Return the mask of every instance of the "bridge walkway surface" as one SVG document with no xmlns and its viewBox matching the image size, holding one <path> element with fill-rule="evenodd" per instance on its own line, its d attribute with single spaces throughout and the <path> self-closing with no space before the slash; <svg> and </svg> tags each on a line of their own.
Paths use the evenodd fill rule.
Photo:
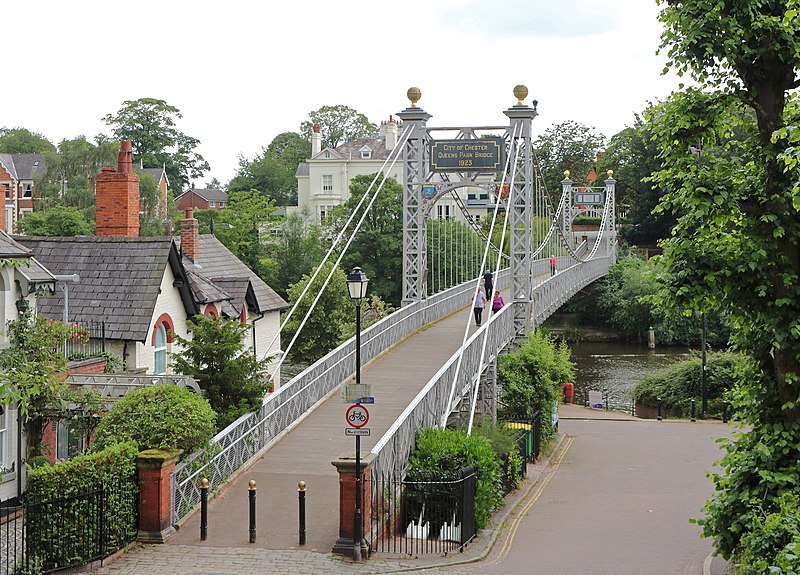
<svg viewBox="0 0 800 575">
<path fill-rule="evenodd" d="M 320 405 L 254 463 L 209 501 L 208 536 L 206 542 L 199 539 L 199 511 L 189 517 L 168 543 L 172 544 L 220 547 L 252 547 L 268 549 L 301 549 L 328 553 L 338 537 L 339 513 L 338 474 L 331 462 L 342 454 L 354 454 L 355 438 L 344 436 L 346 405 L 337 392 Z M 466 321 L 470 318 L 470 334 L 476 329 L 472 316 L 472 305 L 468 306 L 406 339 L 362 369 L 361 380 L 374 386 L 375 404 L 368 406 L 371 435 L 361 439 L 361 455 L 366 455 L 429 380 L 461 345 Z M 257 482 L 257 542 L 249 545 L 248 516 L 248 483 L 251 479 Z M 301 548 L 298 544 L 298 484 L 306 481 L 306 508 L 307 544 Z"/>
</svg>

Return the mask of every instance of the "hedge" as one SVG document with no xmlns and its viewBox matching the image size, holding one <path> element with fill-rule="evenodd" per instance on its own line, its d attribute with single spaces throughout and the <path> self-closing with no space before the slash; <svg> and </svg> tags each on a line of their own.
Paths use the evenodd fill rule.
<svg viewBox="0 0 800 575">
<path fill-rule="evenodd" d="M 60 568 L 83 563 L 96 557 L 108 555 L 120 549 L 133 539 L 137 529 L 138 484 L 136 478 L 136 459 L 138 450 L 134 443 L 119 443 L 98 452 L 77 456 L 71 460 L 52 465 L 43 466 L 28 470 L 26 494 L 29 506 L 27 513 L 27 555 L 47 569 Z M 99 519 L 89 520 L 93 516 L 98 516 L 100 498 L 81 499 L 77 496 L 103 488 L 105 538 L 103 549 L 91 542 L 98 539 Z"/>
</svg>

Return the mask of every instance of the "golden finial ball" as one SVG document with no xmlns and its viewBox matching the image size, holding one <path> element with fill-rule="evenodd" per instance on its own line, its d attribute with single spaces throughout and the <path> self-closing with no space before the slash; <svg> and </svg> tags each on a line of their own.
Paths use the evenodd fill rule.
<svg viewBox="0 0 800 575">
<path fill-rule="evenodd" d="M 521 84 L 514 87 L 513 93 L 515 97 L 516 97 L 518 101 L 517 106 L 524 106 L 523 101 L 528 95 L 528 89 L 525 85 L 521 85 Z"/>
<path fill-rule="evenodd" d="M 302 491 L 301 492 L 306 490 L 306 484 L 304 481 L 300 481 L 298 484 L 298 491 Z"/>
<path fill-rule="evenodd" d="M 421 90 L 416 87 L 412 87 L 408 89 L 407 94 L 408 99 L 411 101 L 411 108 L 417 108 L 417 103 L 421 98 Z"/>
<path fill-rule="evenodd" d="M 256 488 L 256 481 L 254 480 L 250 480 L 248 486 L 249 484 L 249 490 L 255 490 Z"/>
<path fill-rule="evenodd" d="M 202 478 L 200 482 L 200 484 L 201 488 L 206 489 L 209 487 L 209 480 L 206 478 Z"/>
<path fill-rule="evenodd" d="M 565 179 L 569 179 L 570 175 L 570 171 L 569 170 L 565 170 L 564 173 L 564 177 Z"/>
<path fill-rule="evenodd" d="M 608 169 L 607 174 L 609 179 L 613 178 L 613 174 L 614 174 L 613 170 Z"/>
</svg>

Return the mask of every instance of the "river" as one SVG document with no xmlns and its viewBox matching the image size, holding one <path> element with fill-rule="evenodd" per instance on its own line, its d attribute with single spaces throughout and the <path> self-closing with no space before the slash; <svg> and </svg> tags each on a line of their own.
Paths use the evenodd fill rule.
<svg viewBox="0 0 800 575">
<path fill-rule="evenodd" d="M 630 392 L 634 385 L 644 377 L 678 360 L 688 357 L 688 349 L 679 347 L 658 347 L 654 350 L 648 349 L 646 345 L 638 345 L 634 343 L 616 342 L 582 342 L 569 344 L 572 354 L 572 359 L 576 365 L 575 390 L 576 402 L 581 403 L 585 400 L 588 391 L 600 391 L 608 394 L 609 405 L 630 411 L 632 403 Z"/>
</svg>

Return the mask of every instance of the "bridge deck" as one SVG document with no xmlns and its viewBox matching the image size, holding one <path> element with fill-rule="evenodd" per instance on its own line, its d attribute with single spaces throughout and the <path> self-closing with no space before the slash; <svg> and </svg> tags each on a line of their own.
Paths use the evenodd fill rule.
<svg viewBox="0 0 800 575">
<path fill-rule="evenodd" d="M 257 483 L 257 541 L 254 546 L 272 549 L 290 549 L 298 546 L 298 508 L 297 485 L 301 480 L 307 483 L 307 539 L 306 550 L 329 551 L 338 537 L 338 474 L 330 462 L 343 453 L 354 453 L 354 438 L 344 436 L 346 404 L 336 395 L 326 401 L 221 492 L 209 504 L 208 539 L 204 543 L 199 541 L 199 512 L 191 516 L 169 542 L 177 544 L 196 544 L 225 547 L 248 546 L 248 481 L 254 479 Z M 361 445 L 363 455 L 369 451 L 427 382 L 461 344 L 466 323 L 469 318 L 471 332 L 475 329 L 470 305 L 405 340 L 386 354 L 362 369 L 362 382 L 374 384 L 375 404 L 369 407 L 371 436 L 362 438 Z"/>
</svg>

